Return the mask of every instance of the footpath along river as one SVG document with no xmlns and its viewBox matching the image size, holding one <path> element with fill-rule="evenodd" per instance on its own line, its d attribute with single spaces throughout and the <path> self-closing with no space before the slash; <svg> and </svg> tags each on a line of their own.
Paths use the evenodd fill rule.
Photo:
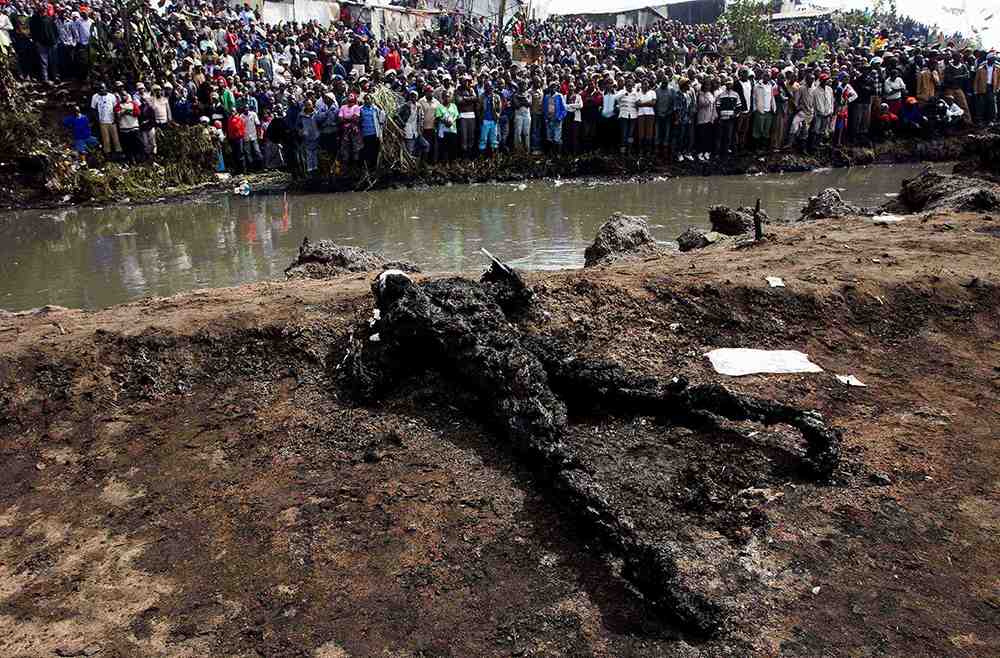
<svg viewBox="0 0 1000 658">
<path fill-rule="evenodd" d="M 123 206 L 0 213 L 0 309 L 17 311 L 49 304 L 94 309 L 149 296 L 163 296 L 192 289 L 229 286 L 266 279 L 280 279 L 305 236 L 383 252 L 387 257 L 411 260 L 427 271 L 474 271 L 483 265 L 481 246 L 521 268 L 538 270 L 582 267 L 583 252 L 607 217 L 615 211 L 647 216 L 656 239 L 670 242 L 688 226 L 707 226 L 707 208 L 713 204 L 752 205 L 758 197 L 771 218 L 795 219 L 808 197 L 828 187 L 844 188 L 845 200 L 858 205 L 879 206 L 898 190 L 902 180 L 921 171 L 921 164 L 834 170 L 782 175 L 682 178 L 641 183 L 552 182 L 463 186 L 326 195 L 219 196 L 188 202 L 133 207 Z"/>
</svg>

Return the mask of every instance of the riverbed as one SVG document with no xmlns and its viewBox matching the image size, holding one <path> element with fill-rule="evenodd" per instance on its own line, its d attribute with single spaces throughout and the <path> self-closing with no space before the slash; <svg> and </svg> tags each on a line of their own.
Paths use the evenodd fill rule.
<svg viewBox="0 0 1000 658">
<path fill-rule="evenodd" d="M 427 271 L 473 271 L 483 266 L 482 247 L 523 269 L 541 270 L 581 267 L 585 247 L 592 242 L 598 228 L 614 211 L 647 216 L 655 238 L 667 244 L 688 226 L 707 226 L 707 208 L 713 204 L 752 205 L 758 197 L 771 218 L 795 219 L 808 197 L 828 187 L 844 188 L 845 200 L 858 205 L 879 206 L 898 190 L 902 180 L 919 172 L 923 165 L 901 165 L 777 175 L 661 179 L 640 183 L 547 180 L 523 184 L 476 185 L 344 194 L 249 196 L 224 195 L 183 203 L 0 213 L 0 308 L 15 311 L 51 304 L 92 309 L 150 296 L 164 296 L 191 289 L 221 287 L 267 279 L 280 279 L 305 236 L 314 241 L 324 238 L 381 252 L 390 258 L 411 260 Z"/>
</svg>

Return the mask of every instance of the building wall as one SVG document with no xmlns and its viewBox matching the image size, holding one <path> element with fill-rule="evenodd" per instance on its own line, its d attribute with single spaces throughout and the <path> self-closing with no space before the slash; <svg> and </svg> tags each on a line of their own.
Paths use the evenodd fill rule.
<svg viewBox="0 0 1000 658">
<path fill-rule="evenodd" d="M 694 0 L 696 1 L 668 5 L 664 8 L 670 18 L 687 24 L 710 23 L 716 22 L 725 10 L 725 0 Z"/>
</svg>

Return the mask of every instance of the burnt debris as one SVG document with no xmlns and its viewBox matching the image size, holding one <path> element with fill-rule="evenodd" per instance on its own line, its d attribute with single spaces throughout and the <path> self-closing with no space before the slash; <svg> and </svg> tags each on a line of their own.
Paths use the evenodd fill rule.
<svg viewBox="0 0 1000 658">
<path fill-rule="evenodd" d="M 515 453 L 547 480 L 564 508 L 572 511 L 593 536 L 622 560 L 622 576 L 640 593 L 653 611 L 674 618 L 699 635 L 720 633 L 732 611 L 732 601 L 718 594 L 718 578 L 710 585 L 687 565 L 698 549 L 675 540 L 658 540 L 641 531 L 577 453 L 567 421 L 569 407 L 657 417 L 673 423 L 705 426 L 717 418 L 773 424 L 784 423 L 798 430 L 806 442 L 804 465 L 813 476 L 827 479 L 838 466 L 840 435 L 815 414 L 773 401 L 743 396 L 717 384 L 691 385 L 681 376 L 664 381 L 640 375 L 603 361 L 575 357 L 554 338 L 524 335 L 509 319 L 506 311 L 523 312 L 532 298 L 521 276 L 497 260 L 480 283 L 456 277 L 417 284 L 400 270 L 383 271 L 371 285 L 376 304 L 371 320 L 354 332 L 337 369 L 340 382 L 359 403 L 374 403 L 406 376 L 433 370 L 461 384 L 475 401 L 476 410 L 490 422 Z M 722 557 L 704 558 L 712 572 L 720 570 Z"/>
</svg>

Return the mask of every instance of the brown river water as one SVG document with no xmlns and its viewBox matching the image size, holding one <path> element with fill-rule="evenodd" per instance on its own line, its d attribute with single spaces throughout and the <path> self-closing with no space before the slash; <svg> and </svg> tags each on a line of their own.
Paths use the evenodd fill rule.
<svg viewBox="0 0 1000 658">
<path fill-rule="evenodd" d="M 794 219 L 808 198 L 827 187 L 843 188 L 846 200 L 859 205 L 880 205 L 898 190 L 902 180 L 920 171 L 920 165 L 824 170 L 802 174 L 671 179 L 640 183 L 612 183 L 541 181 L 524 184 L 473 185 L 346 194 L 249 196 L 223 195 L 181 203 L 0 213 L 0 309 L 15 311 L 51 304 L 73 307 L 99 308 L 148 296 L 162 296 L 193 289 L 229 286 L 267 279 L 281 279 L 304 236 L 380 251 L 390 258 L 412 260 L 425 271 L 474 271 L 484 266 L 481 246 L 523 269 L 553 269 L 582 267 L 584 250 L 607 217 L 615 211 L 647 216 L 654 236 L 666 244 L 688 226 L 707 226 L 707 208 L 713 204 L 752 205 L 758 197 L 771 218 Z"/>
</svg>

